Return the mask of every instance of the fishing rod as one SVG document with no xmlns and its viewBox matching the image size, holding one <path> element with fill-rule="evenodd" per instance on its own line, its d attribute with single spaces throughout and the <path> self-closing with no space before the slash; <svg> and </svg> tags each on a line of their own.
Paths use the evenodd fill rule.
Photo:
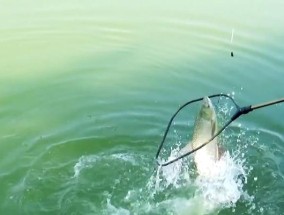
<svg viewBox="0 0 284 215">
<path fill-rule="evenodd" d="M 166 129 L 162 140 L 158 148 L 155 158 L 159 166 L 166 166 L 175 162 L 195 152 L 200 149 L 213 140 L 224 130 L 234 121 L 242 115 L 246 114 L 254 110 L 262 108 L 276 104 L 283 102 L 284 102 L 284 98 L 279 99 L 259 104 L 254 105 L 250 105 L 242 107 L 239 106 L 232 97 L 226 94 L 215 94 L 207 97 L 210 97 L 208 98 L 221 97 L 219 98 L 224 97 L 230 99 L 233 103 L 237 109 L 228 122 L 214 135 L 207 141 L 198 147 L 184 154 L 183 154 L 176 158 L 171 160 L 164 163 L 160 163 L 158 160 L 159 156 L 160 153 L 172 123 L 172 122 L 176 116 L 182 109 L 191 104 L 199 101 L 203 100 L 203 97 L 196 99 L 190 101 L 184 104 L 174 113 L 169 122 Z"/>
</svg>

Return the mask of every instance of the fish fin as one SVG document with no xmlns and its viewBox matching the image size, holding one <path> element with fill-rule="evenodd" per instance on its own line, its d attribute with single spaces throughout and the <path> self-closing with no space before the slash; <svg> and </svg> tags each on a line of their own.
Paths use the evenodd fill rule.
<svg viewBox="0 0 284 215">
<path fill-rule="evenodd" d="M 183 155 L 193 150 L 192 144 L 190 141 L 188 144 L 179 151 L 179 155 Z"/>
<path fill-rule="evenodd" d="M 211 136 L 214 136 L 215 134 L 216 128 L 216 124 L 214 120 L 211 120 L 212 128 L 211 132 Z"/>
<path fill-rule="evenodd" d="M 217 156 L 219 160 L 221 157 L 222 157 L 226 150 L 222 147 L 220 146 L 218 146 Z"/>
</svg>

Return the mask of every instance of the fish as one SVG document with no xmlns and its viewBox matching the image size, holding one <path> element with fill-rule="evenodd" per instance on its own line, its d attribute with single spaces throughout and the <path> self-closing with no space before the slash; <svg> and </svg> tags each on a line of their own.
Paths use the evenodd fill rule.
<svg viewBox="0 0 284 215">
<path fill-rule="evenodd" d="M 183 154 L 197 148 L 206 142 L 214 136 L 217 132 L 217 115 L 214 107 L 209 97 L 204 97 L 199 111 L 197 116 L 195 120 L 192 141 L 187 144 L 187 145 L 179 152 Z M 196 151 L 194 155 L 194 159 L 199 175 L 209 176 L 212 175 L 212 165 L 217 162 L 220 158 L 220 150 L 218 144 L 218 138 L 216 137 L 203 147 Z"/>
</svg>

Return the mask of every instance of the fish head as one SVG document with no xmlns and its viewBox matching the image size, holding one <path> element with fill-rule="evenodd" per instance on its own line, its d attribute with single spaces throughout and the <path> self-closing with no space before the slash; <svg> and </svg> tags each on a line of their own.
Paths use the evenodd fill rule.
<svg viewBox="0 0 284 215">
<path fill-rule="evenodd" d="M 214 121 L 216 120 L 216 116 L 215 109 L 212 103 L 212 102 L 209 97 L 204 97 L 203 99 L 201 108 L 199 113 L 199 117 L 204 120 L 209 121 Z"/>
</svg>

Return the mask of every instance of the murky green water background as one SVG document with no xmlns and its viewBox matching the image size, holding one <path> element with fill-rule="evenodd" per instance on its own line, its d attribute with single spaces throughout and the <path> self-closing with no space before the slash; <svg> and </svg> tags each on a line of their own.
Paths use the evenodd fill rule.
<svg viewBox="0 0 284 215">
<path fill-rule="evenodd" d="M 281 1 L 141 1 L 93 1 L 89 0 L 77 1 L 8 1 L 0 0 L 0 197 L 0 214 L 170 214 L 173 205 L 159 203 L 179 197 L 183 189 L 173 187 L 155 199 L 149 199 L 150 190 L 146 188 L 155 167 L 154 157 L 166 125 L 173 112 L 183 103 L 197 97 L 222 92 L 235 94 L 235 98 L 241 105 L 254 104 L 284 96 L 284 17 L 283 13 L 284 5 Z M 242 140 L 246 141 L 244 165 L 251 169 L 244 190 L 254 199 L 248 202 L 239 200 L 233 207 L 221 208 L 215 213 L 224 214 L 284 214 L 284 121 L 284 106 L 280 105 L 257 111 L 240 119 L 232 126 L 236 136 L 239 131 L 237 124 L 241 123 L 245 133 Z M 233 142 L 227 148 L 233 151 L 242 143 Z M 232 28 L 235 35 L 231 43 Z M 235 57 L 229 56 L 232 50 Z"/>
</svg>

